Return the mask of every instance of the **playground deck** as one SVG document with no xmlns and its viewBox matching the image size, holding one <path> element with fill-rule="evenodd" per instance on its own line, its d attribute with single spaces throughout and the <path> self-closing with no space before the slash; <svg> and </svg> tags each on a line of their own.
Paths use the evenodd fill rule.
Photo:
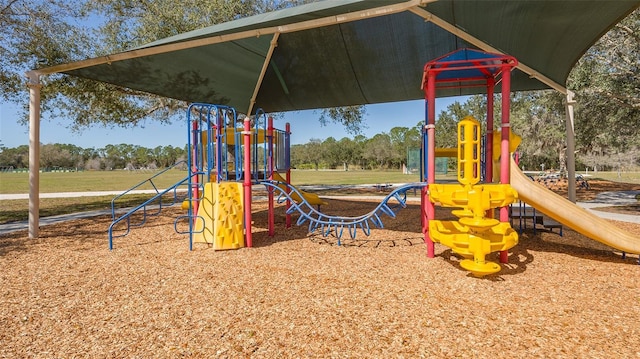
<svg viewBox="0 0 640 359">
<path fill-rule="evenodd" d="M 28 241 L 26 231 L 0 236 L 1 298 L 0 309 L 1 357 L 217 357 L 221 358 L 312 357 L 482 357 L 497 356 L 522 357 L 636 357 L 640 346 L 639 302 L 640 284 L 636 254 L 623 260 L 619 254 L 566 228 L 563 237 L 547 231 L 525 232 L 519 244 L 510 251 L 510 264 L 497 274 L 480 279 L 459 268 L 458 261 L 448 248 L 436 244 L 436 259 L 427 259 L 420 232 L 418 204 L 411 204 L 394 219 L 385 219 L 385 229 L 373 229 L 370 237 L 359 236 L 356 241 L 345 241 L 339 248 L 331 238 L 306 234 L 306 226 L 287 229 L 278 226 L 276 239 L 266 236 L 266 203 L 257 202 L 254 209 L 254 249 L 214 252 L 202 244 L 189 253 L 187 239 L 173 232 L 173 220 L 180 211 L 177 207 L 118 241 L 118 250 L 108 251 L 104 237 L 111 217 L 75 220 L 42 228 L 41 239 Z M 332 199 L 326 210 L 335 213 L 362 213 L 375 206 L 375 202 Z M 619 223 L 640 237 L 640 224 Z M 282 225 L 281 211 L 275 221 Z"/>
</svg>

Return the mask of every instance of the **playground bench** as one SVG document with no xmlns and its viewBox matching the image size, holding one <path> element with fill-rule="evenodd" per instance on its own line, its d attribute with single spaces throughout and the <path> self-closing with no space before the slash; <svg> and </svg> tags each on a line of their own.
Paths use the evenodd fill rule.
<svg viewBox="0 0 640 359">
<path fill-rule="evenodd" d="M 543 227 L 549 229 L 552 233 L 554 228 L 559 228 L 559 235 L 562 236 L 563 234 L 563 225 L 560 223 L 549 218 L 545 217 L 543 217 Z"/>
</svg>

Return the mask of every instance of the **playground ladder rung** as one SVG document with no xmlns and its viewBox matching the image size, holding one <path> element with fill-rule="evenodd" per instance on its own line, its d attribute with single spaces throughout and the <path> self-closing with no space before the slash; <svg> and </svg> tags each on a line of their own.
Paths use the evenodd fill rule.
<svg viewBox="0 0 640 359">
<path fill-rule="evenodd" d="M 370 234 L 370 229 L 369 222 L 367 221 L 362 221 L 364 222 L 360 222 L 361 229 L 362 229 L 364 234 L 367 236 L 371 235 Z"/>
<path fill-rule="evenodd" d="M 370 221 L 377 227 L 382 228 L 385 226 L 383 226 L 381 218 L 379 217 L 377 213 L 373 213 L 369 218 Z"/>
<path fill-rule="evenodd" d="M 405 191 L 399 192 L 394 193 L 393 197 L 399 202 L 399 204 L 402 208 L 406 208 L 406 189 Z M 401 192 L 403 196 L 401 198 L 400 194 Z"/>
<path fill-rule="evenodd" d="M 388 203 L 384 203 L 379 206 L 380 210 L 392 218 L 394 218 L 396 217 L 395 212 L 386 204 Z"/>
</svg>

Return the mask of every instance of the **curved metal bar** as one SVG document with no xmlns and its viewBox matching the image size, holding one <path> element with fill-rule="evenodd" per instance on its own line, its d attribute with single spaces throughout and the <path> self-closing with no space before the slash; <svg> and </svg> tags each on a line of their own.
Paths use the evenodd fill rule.
<svg viewBox="0 0 640 359">
<path fill-rule="evenodd" d="M 333 231 L 339 242 L 344 232 L 346 226 L 351 237 L 354 240 L 359 226 L 365 235 L 369 236 L 371 229 L 369 222 L 378 228 L 385 228 L 379 213 L 383 213 L 392 218 L 396 217 L 396 211 L 402 208 L 406 208 L 406 191 L 426 187 L 427 183 L 414 183 L 401 186 L 390 193 L 377 205 L 375 209 L 363 215 L 350 217 L 346 216 L 331 216 L 318 211 L 310 204 L 305 199 L 298 189 L 285 182 L 277 181 L 260 181 L 259 183 L 264 185 L 270 190 L 279 191 L 278 203 L 282 203 L 288 200 L 291 202 L 291 207 L 285 212 L 288 214 L 295 212 L 299 212 L 300 216 L 297 221 L 297 225 L 301 225 L 309 220 L 308 231 L 313 232 L 319 228 L 324 237 L 328 236 Z M 297 203 L 293 200 L 292 196 L 295 192 L 302 200 Z M 389 202 L 391 199 L 395 199 L 398 203 L 392 207 Z"/>
<path fill-rule="evenodd" d="M 154 179 L 164 174 L 168 171 L 178 166 L 187 164 L 186 161 L 179 161 L 150 177 L 150 178 L 146 179 L 130 188 L 122 193 L 114 197 L 111 201 L 111 208 L 112 220 L 115 220 L 116 216 L 116 201 L 124 196 L 137 189 L 145 184 L 149 183 L 153 188 L 156 194 L 160 193 L 160 192 L 154 182 Z M 167 192 L 165 191 L 163 194 Z"/>
<path fill-rule="evenodd" d="M 137 227 L 142 225 L 146 222 L 147 216 L 147 206 L 157 200 L 160 200 L 160 205 L 157 213 L 162 210 L 162 206 L 161 197 L 166 194 L 169 193 L 185 183 L 189 180 L 190 176 L 186 177 L 170 187 L 162 191 L 157 190 L 154 196 L 143 203 L 131 209 L 126 213 L 118 218 L 112 220 L 112 222 L 108 229 L 109 249 L 113 250 L 113 238 L 122 237 L 126 236 L 130 231 L 131 227 Z M 114 235 L 114 226 L 126 219 L 126 226 L 123 234 Z M 142 223 L 131 224 L 131 216 L 139 210 L 143 211 Z M 112 217 L 115 217 L 115 200 L 122 197 L 122 196 L 146 181 L 145 181 L 117 196 L 112 201 Z M 163 173 L 167 170 L 160 172 Z M 152 215 L 158 215 L 156 213 Z"/>
<path fill-rule="evenodd" d="M 182 215 L 175 218 L 174 223 L 174 229 L 176 233 L 181 234 L 200 233 L 204 232 L 204 225 L 202 229 L 198 230 L 195 229 L 183 231 L 179 230 L 177 226 L 179 221 L 187 219 L 187 220 L 191 221 L 195 218 L 199 219 L 203 222 L 205 220 L 203 216 L 198 215 L 194 216 L 188 215 Z"/>
</svg>

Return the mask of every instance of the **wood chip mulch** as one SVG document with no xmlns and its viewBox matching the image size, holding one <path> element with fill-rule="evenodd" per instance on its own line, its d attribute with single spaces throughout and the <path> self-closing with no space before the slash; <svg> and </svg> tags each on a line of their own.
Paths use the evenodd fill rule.
<svg viewBox="0 0 640 359">
<path fill-rule="evenodd" d="M 428 259 L 420 231 L 419 204 L 411 204 L 394 219 L 384 218 L 385 229 L 374 229 L 368 238 L 359 232 L 354 240 L 344 239 L 339 247 L 335 238 L 307 233 L 305 226 L 284 228 L 283 208 L 277 208 L 277 236 L 267 236 L 265 201 L 254 205 L 253 248 L 218 252 L 199 244 L 190 252 L 186 236 L 175 233 L 173 222 L 183 211 L 172 208 L 121 238 L 116 238 L 113 252 L 106 247 L 110 217 L 76 220 L 41 228 L 41 239 L 28 241 L 26 231 L 0 236 L 0 358 L 457 358 L 461 357 L 616 358 L 640 358 L 640 267 L 637 254 L 626 256 L 565 228 L 564 237 L 541 229 L 522 233 L 519 244 L 509 251 L 509 261 L 499 273 L 478 279 L 459 267 L 460 259 L 447 248 L 436 244 L 436 258 Z M 332 200 L 323 210 L 356 215 L 374 208 L 375 202 Z M 640 236 L 640 224 L 616 223 L 629 231 Z"/>
</svg>

